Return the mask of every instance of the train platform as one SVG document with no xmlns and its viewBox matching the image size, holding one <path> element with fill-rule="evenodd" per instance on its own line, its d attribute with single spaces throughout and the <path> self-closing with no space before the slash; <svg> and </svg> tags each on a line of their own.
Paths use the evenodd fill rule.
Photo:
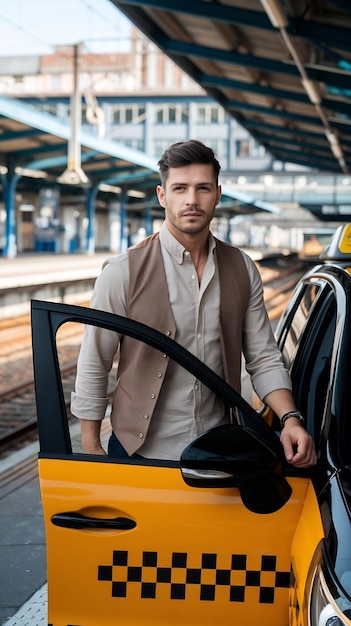
<svg viewBox="0 0 351 626">
<path fill-rule="evenodd" d="M 50 283 L 50 281 L 55 282 L 59 282 L 66 280 L 89 279 L 96 276 L 100 273 L 104 261 L 116 253 L 105 251 L 103 252 L 97 252 L 93 255 L 77 253 L 66 254 L 54 253 L 24 253 L 12 258 L 0 256 L 0 292 L 5 290 Z M 260 260 L 262 257 L 262 250 L 249 249 L 251 250 L 244 250 L 255 260 Z M 270 252 L 266 251 L 266 255 Z"/>
<path fill-rule="evenodd" d="M 30 302 L 31 298 L 67 302 L 74 304 L 79 304 L 89 299 L 95 280 L 101 271 L 103 262 L 114 253 L 106 251 L 92 255 L 84 254 L 47 254 L 43 253 L 27 254 L 22 254 L 14 258 L 0 257 L 0 320 L 27 314 L 30 308 Z"/>
<path fill-rule="evenodd" d="M 105 259 L 113 255 L 112 252 L 105 251 L 96 253 L 92 255 L 87 254 L 31 253 L 24 253 L 12 258 L 0 256 L 0 289 L 4 289 L 7 287 L 20 287 L 48 282 L 50 280 L 60 281 L 65 278 L 72 280 L 76 278 L 89 278 L 101 271 L 102 264 Z"/>
<path fill-rule="evenodd" d="M 77 253 L 66 254 L 54 253 L 23 253 L 14 258 L 0 257 L 0 321 L 14 317 L 28 314 L 30 310 L 30 300 L 35 299 L 76 304 L 85 304 L 89 301 L 96 278 L 101 272 L 104 261 L 115 253 L 107 251 L 101 251 L 92 255 Z M 250 250 L 249 255 L 255 260 L 261 260 L 263 251 Z"/>
</svg>

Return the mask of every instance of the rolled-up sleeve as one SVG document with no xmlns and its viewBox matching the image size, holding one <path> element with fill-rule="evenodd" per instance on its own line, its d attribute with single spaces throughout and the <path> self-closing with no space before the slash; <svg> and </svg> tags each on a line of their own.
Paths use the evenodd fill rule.
<svg viewBox="0 0 351 626">
<path fill-rule="evenodd" d="M 71 395 L 71 411 L 73 415 L 81 419 L 94 420 L 100 420 L 104 418 L 108 401 L 107 395 L 109 376 L 120 342 L 120 336 L 114 332 L 89 325 L 87 324 L 77 363 L 77 372 L 74 390 Z M 113 257 L 105 262 L 103 269 L 96 281 L 93 292 L 90 307 L 124 316 L 126 315 L 126 296 L 128 285 L 128 257 L 124 254 L 117 257 Z"/>
<path fill-rule="evenodd" d="M 261 399 L 271 392 L 283 388 L 291 390 L 292 388 L 290 376 L 283 362 L 282 356 L 275 340 L 264 302 L 262 281 L 258 269 L 250 257 L 243 253 L 249 275 L 251 287 L 250 299 L 244 322 L 243 335 L 243 351 L 246 369 L 250 375 L 253 388 Z"/>
</svg>

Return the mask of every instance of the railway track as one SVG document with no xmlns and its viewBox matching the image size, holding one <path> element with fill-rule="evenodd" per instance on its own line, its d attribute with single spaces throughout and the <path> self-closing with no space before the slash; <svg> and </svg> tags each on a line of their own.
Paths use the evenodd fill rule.
<svg viewBox="0 0 351 626">
<path fill-rule="evenodd" d="M 0 321 L 0 367 L 1 371 L 0 390 L 0 459 L 5 457 L 11 452 L 36 439 L 36 410 L 32 363 L 30 315 L 19 318 L 18 323 L 19 331 L 17 335 L 17 319 Z M 57 340 L 59 360 L 67 408 L 69 404 L 70 392 L 73 387 L 76 369 L 76 363 L 84 330 L 83 325 L 70 323 L 63 326 L 59 331 Z"/>
<path fill-rule="evenodd" d="M 5 457 L 10 453 L 37 439 L 36 426 L 36 411 L 32 363 L 30 319 L 28 315 L 20 318 L 0 321 L 0 368 L 2 372 L 0 382 L 0 459 Z M 290 260 L 281 266 L 275 260 L 271 265 L 259 267 L 264 285 L 264 295 L 269 316 L 272 322 L 280 317 L 297 282 L 307 268 L 302 262 Z M 71 323 L 63 326 L 59 331 L 57 340 L 59 359 L 66 405 L 69 413 L 70 392 L 73 388 L 76 370 L 76 363 L 84 330 L 83 325 Z"/>
</svg>

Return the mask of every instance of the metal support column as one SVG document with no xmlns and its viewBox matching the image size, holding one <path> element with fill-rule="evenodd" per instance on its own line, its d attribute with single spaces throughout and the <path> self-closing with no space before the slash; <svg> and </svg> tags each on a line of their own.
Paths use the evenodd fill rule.
<svg viewBox="0 0 351 626">
<path fill-rule="evenodd" d="M 126 189 L 123 189 L 120 200 L 120 252 L 124 252 L 128 247 L 128 228 L 127 219 L 126 206 L 128 199 L 127 192 L 126 194 Z"/>
<path fill-rule="evenodd" d="M 12 258 L 17 256 L 16 220 L 15 209 L 15 189 L 20 176 L 13 171 L 15 170 L 9 170 L 7 174 L 1 174 L 3 189 L 3 193 L 6 215 L 6 220 L 5 243 L 3 255 Z"/>
<path fill-rule="evenodd" d="M 231 219 L 230 215 L 227 215 L 226 218 L 227 225 L 225 239 L 226 243 L 231 243 L 231 225 L 230 221 Z"/>
<path fill-rule="evenodd" d="M 153 233 L 153 222 L 151 210 L 153 205 L 154 194 L 149 199 L 146 204 L 145 213 L 145 228 L 146 236 L 152 235 Z"/>
<path fill-rule="evenodd" d="M 88 189 L 87 196 L 87 218 L 88 222 L 87 226 L 86 245 L 86 252 L 89 254 L 95 254 L 95 203 L 98 191 L 98 185 Z"/>
</svg>

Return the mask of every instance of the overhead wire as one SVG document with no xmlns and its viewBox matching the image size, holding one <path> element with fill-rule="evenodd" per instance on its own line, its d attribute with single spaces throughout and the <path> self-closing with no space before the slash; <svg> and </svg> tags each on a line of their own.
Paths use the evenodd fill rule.
<svg viewBox="0 0 351 626">
<path fill-rule="evenodd" d="M 51 44 L 46 40 L 32 32 L 28 28 L 24 28 L 20 22 L 22 17 L 19 14 L 17 22 L 0 12 L 0 21 L 14 28 L 33 41 L 48 48 L 51 48 L 53 53 L 57 56 L 66 59 L 73 60 L 73 52 L 64 49 L 72 46 L 72 50 L 75 43 L 69 44 L 62 44 L 55 43 Z M 122 34 L 122 29 L 120 25 L 111 23 L 111 20 L 106 17 L 101 10 L 99 10 L 88 0 L 78 0 L 90 13 L 106 23 L 111 27 L 111 24 L 118 34 L 118 35 Z M 95 41 L 116 41 L 116 43 L 123 40 L 130 41 L 131 37 L 125 36 L 123 37 L 116 37 L 116 39 L 106 38 L 95 39 Z M 15 92 L 18 95 L 23 95 L 23 90 L 18 84 L 14 83 L 11 87 L 11 91 Z M 0 76 L 0 83 L 7 88 L 9 87 L 8 81 Z M 94 41 L 94 39 L 90 38 L 83 41 L 84 47 L 87 48 L 87 41 Z M 45 54 L 34 54 L 31 56 L 45 56 Z M 116 8 L 111 6 L 118 16 Z M 94 90 L 94 84 L 91 84 L 91 90 Z M 73 71 L 73 64 L 72 66 L 72 73 Z"/>
<path fill-rule="evenodd" d="M 19 17 L 17 22 L 0 12 L 0 21 L 16 29 L 30 39 L 35 42 L 46 47 L 51 48 L 59 55 L 66 58 L 70 58 L 70 54 L 66 54 L 62 51 L 57 51 L 61 44 L 55 43 L 51 44 L 46 40 L 24 27 L 19 23 L 20 17 Z M 118 24 L 113 24 L 101 11 L 96 9 L 89 0 L 78 0 L 79 3 L 83 5 L 87 9 L 109 25 L 109 27 L 113 27 L 119 35 L 123 32 L 121 28 Z M 109 37 L 104 39 L 100 38 L 99 41 L 118 41 L 130 39 L 127 37 L 122 38 L 117 36 L 115 40 Z M 72 44 L 62 44 L 67 46 L 72 45 L 78 42 L 72 42 Z M 91 39 L 85 40 L 84 44 Z M 43 56 L 34 54 L 33 56 Z M 116 12 L 117 15 L 117 9 L 113 8 Z M 12 52 L 11 56 L 13 56 Z"/>
</svg>

